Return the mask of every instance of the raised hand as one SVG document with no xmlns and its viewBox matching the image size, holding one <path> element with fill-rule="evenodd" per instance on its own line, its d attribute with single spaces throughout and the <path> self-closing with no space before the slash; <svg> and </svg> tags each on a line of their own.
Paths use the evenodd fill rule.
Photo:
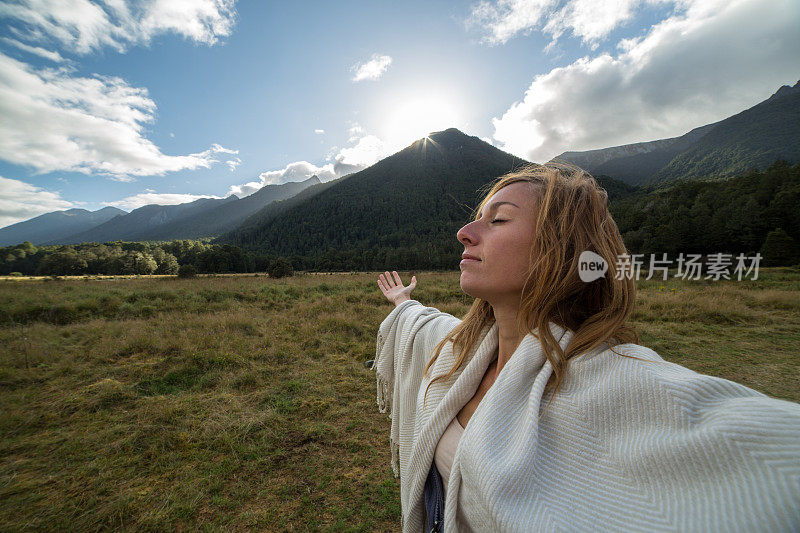
<svg viewBox="0 0 800 533">
<path fill-rule="evenodd" d="M 393 271 L 391 275 L 388 271 L 380 275 L 377 282 L 379 287 L 384 295 L 388 300 L 396 305 L 411 299 L 410 296 L 412 292 L 416 287 L 416 277 L 412 276 L 410 284 L 407 287 L 403 285 L 397 272 Z"/>
</svg>

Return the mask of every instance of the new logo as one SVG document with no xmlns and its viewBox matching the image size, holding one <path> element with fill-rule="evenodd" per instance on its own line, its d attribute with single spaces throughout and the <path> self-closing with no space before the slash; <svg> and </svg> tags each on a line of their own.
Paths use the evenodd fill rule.
<svg viewBox="0 0 800 533">
<path fill-rule="evenodd" d="M 579 258 L 579 276 L 581 280 L 588 283 L 600 278 L 603 277 L 608 270 L 608 265 L 605 259 L 601 256 L 591 251 L 583 251 Z"/>
</svg>

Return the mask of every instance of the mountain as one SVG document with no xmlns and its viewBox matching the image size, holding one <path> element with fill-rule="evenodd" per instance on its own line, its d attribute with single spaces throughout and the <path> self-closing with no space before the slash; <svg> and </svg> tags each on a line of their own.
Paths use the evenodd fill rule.
<svg viewBox="0 0 800 533">
<path fill-rule="evenodd" d="M 648 154 L 657 151 L 667 149 L 679 139 L 679 137 L 646 142 L 642 142 L 609 148 L 592 150 L 579 152 L 575 151 L 564 152 L 550 161 L 566 161 L 574 164 L 592 173 L 597 172 L 597 168 L 611 161 Z"/>
<path fill-rule="evenodd" d="M 777 160 L 785 160 L 791 164 L 800 162 L 800 80 L 795 86 L 774 95 L 762 103 L 720 122 L 707 134 L 674 158 L 652 178 L 651 183 L 694 179 L 704 177 L 729 177 L 753 169 L 764 169 Z"/>
<path fill-rule="evenodd" d="M 643 150 L 637 153 L 626 154 L 611 158 L 596 166 L 594 173 L 612 176 L 632 184 L 640 185 L 655 174 L 675 157 L 713 129 L 718 123 L 714 123 L 694 129 L 682 136 L 661 141 L 653 141 L 646 143 L 639 143 L 648 145 L 649 150 Z"/>
<path fill-rule="evenodd" d="M 48 244 L 64 244 L 84 242 L 105 242 L 118 240 L 133 241 L 149 241 L 183 239 L 217 236 L 235 228 L 247 217 L 271 202 L 288 198 L 308 187 L 320 183 L 316 175 L 302 182 L 294 182 L 278 185 L 267 185 L 250 195 L 241 199 L 234 195 L 221 199 L 202 198 L 191 202 L 175 205 L 147 205 L 134 210 L 127 214 L 87 230 L 49 241 Z"/>
<path fill-rule="evenodd" d="M 279 200 L 268 204 L 256 212 L 249 216 L 236 228 L 236 232 L 240 233 L 262 225 L 286 211 L 306 201 L 320 193 L 335 185 L 347 176 L 343 176 L 334 180 L 309 186 L 296 195 L 284 200 Z"/>
<path fill-rule="evenodd" d="M 291 257 L 296 267 L 311 270 L 362 270 L 392 268 L 454 268 L 463 247 L 455 237 L 457 230 L 468 221 L 487 187 L 495 178 L 530 163 L 502 151 L 479 139 L 452 128 L 433 133 L 366 169 L 339 179 L 310 187 L 290 199 L 271 203 L 247 219 L 234 231 L 219 238 L 216 242 L 235 244 L 260 255 Z M 597 179 L 614 201 L 636 194 L 637 188 L 618 180 L 599 175 Z"/>
<path fill-rule="evenodd" d="M 166 223 L 190 217 L 213 208 L 224 203 L 234 201 L 239 198 L 230 196 L 224 199 L 218 199 L 202 198 L 191 202 L 175 205 L 159 205 L 151 204 L 138 208 L 123 216 L 117 217 L 86 231 L 77 233 L 58 239 L 53 239 L 45 244 L 68 244 L 86 242 L 104 242 L 120 240 L 129 241 L 140 240 L 139 235 Z"/>
<path fill-rule="evenodd" d="M 470 219 L 471 211 L 483 195 L 481 190 L 495 178 L 528 163 L 453 128 L 433 133 L 368 168 L 327 184 L 304 191 L 305 198 L 298 197 L 287 202 L 279 202 L 252 217 L 237 230 L 219 239 L 265 255 L 293 257 L 296 266 L 312 269 L 382 269 L 391 264 L 394 268 L 406 268 L 411 265 L 428 268 L 453 268 L 463 247 L 455 238 L 456 231 Z"/>
<path fill-rule="evenodd" d="M 123 210 L 109 206 L 96 211 L 90 211 L 83 209 L 72 209 L 47 213 L 28 220 L 13 224 L 0 229 L 0 246 L 12 245 L 28 241 L 34 244 L 41 244 L 51 240 L 65 237 L 78 232 L 82 232 L 99 225 L 115 217 L 128 214 Z"/>
<path fill-rule="evenodd" d="M 783 159 L 791 163 L 800 161 L 800 81 L 792 87 L 784 86 L 769 98 L 753 107 L 721 121 L 697 128 L 680 137 L 581 152 L 565 152 L 552 159 L 571 162 L 596 175 L 608 175 L 634 185 L 658 186 L 677 180 L 708 179 L 726 178 L 754 168 L 764 169 L 776 160 Z"/>
<path fill-rule="evenodd" d="M 794 94 L 800 93 L 800 81 L 794 85 L 796 86 L 791 86 L 785 85 L 779 88 L 769 99 L 769 100 L 786 96 Z"/>
<path fill-rule="evenodd" d="M 278 185 L 266 185 L 251 195 L 222 204 L 189 217 L 185 217 L 153 228 L 140 234 L 137 240 L 155 240 L 192 239 L 202 237 L 214 237 L 228 232 L 236 228 L 248 217 L 273 203 L 291 198 L 310 187 L 322 184 L 315 174 L 306 180 L 299 182 L 290 182 Z"/>
</svg>

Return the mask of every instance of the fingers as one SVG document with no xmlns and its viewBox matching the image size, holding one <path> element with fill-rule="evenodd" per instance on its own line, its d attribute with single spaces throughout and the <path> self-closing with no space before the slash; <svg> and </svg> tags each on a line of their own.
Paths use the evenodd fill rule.
<svg viewBox="0 0 800 533">
<path fill-rule="evenodd" d="M 377 281 L 379 288 L 385 293 L 397 287 L 405 288 L 397 271 L 392 271 L 391 274 L 387 271 L 379 275 L 379 279 Z M 416 277 L 413 275 L 409 287 L 416 284 Z"/>
</svg>

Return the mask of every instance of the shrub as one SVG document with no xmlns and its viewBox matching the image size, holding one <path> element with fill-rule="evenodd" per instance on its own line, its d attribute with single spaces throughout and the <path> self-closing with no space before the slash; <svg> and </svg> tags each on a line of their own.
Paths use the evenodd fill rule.
<svg viewBox="0 0 800 533">
<path fill-rule="evenodd" d="M 267 271 L 268 275 L 272 278 L 280 278 L 294 275 L 294 271 L 291 263 L 285 258 L 279 257 L 271 263 Z"/>
<path fill-rule="evenodd" d="M 12 272 L 8 275 L 14 277 L 20 277 L 24 275 L 20 272 Z"/>
<path fill-rule="evenodd" d="M 156 260 L 158 265 L 155 273 L 158 274 L 174 275 L 178 273 L 180 267 L 178 262 L 174 255 L 167 253 L 166 254 L 162 252 Z"/>
<path fill-rule="evenodd" d="M 197 269 L 193 265 L 189 264 L 179 266 L 177 274 L 179 278 L 194 278 L 197 274 Z"/>
<path fill-rule="evenodd" d="M 762 257 L 764 266 L 784 266 L 794 264 L 800 256 L 800 248 L 796 242 L 786 231 L 781 228 L 777 228 L 768 233 L 760 251 Z"/>
</svg>

